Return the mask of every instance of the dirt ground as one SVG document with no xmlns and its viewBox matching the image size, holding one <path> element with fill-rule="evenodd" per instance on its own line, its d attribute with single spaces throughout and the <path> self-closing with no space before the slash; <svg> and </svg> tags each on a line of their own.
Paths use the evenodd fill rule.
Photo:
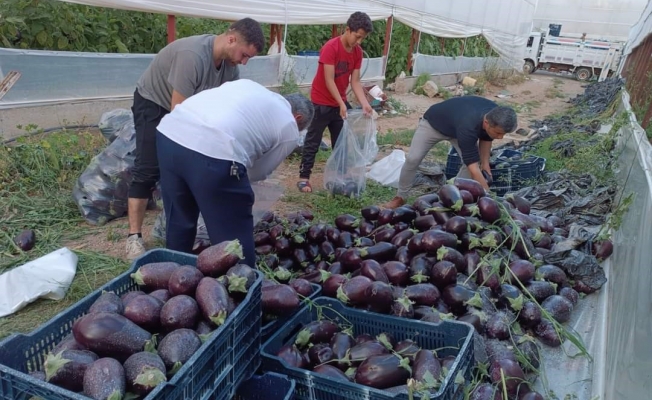
<svg viewBox="0 0 652 400">
<path fill-rule="evenodd" d="M 519 128 L 529 131 L 530 122 L 563 111 L 569 107 L 568 99 L 583 92 L 582 84 L 574 79 L 542 73 L 535 73 L 527 78 L 525 82 L 504 87 L 487 86 L 483 96 L 501 104 L 513 106 L 517 112 L 519 120 Z M 443 101 L 440 97 L 432 98 L 411 93 L 401 95 L 389 92 L 388 95 L 404 104 L 408 111 L 404 114 L 393 115 L 387 114 L 381 115 L 377 121 L 379 136 L 391 131 L 396 132 L 415 129 L 419 119 L 430 105 Z M 124 257 L 125 247 L 125 240 L 128 230 L 126 218 L 121 218 L 96 229 L 96 234 L 87 236 L 83 239 L 66 244 L 72 250 L 81 249 L 100 252 L 119 258 Z M 287 160 L 277 169 L 275 176 L 286 192 L 297 191 L 296 184 L 298 177 L 298 163 Z M 144 225 L 143 235 L 149 248 L 162 245 L 150 235 L 158 212 L 148 210 Z M 311 180 L 312 187 L 316 190 L 321 190 L 324 162 L 316 163 Z M 274 205 L 274 210 L 286 211 L 292 208 L 292 204 L 281 200 Z M 514 134 L 503 140 L 523 139 L 520 135 Z"/>
</svg>

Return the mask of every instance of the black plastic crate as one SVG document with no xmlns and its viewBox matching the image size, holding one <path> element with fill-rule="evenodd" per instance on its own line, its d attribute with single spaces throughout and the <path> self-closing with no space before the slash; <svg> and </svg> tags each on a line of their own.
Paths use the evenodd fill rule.
<svg viewBox="0 0 652 400">
<path fill-rule="evenodd" d="M 539 180 L 542 177 L 546 162 L 545 158 L 535 156 L 527 155 L 515 150 L 505 149 L 496 153 L 492 154 L 491 167 L 493 181 L 489 188 L 500 196 L 512 191 L 516 191 Z M 445 174 L 448 180 L 454 178 L 458 173 L 462 165 L 462 160 L 454 147 L 449 151 L 445 170 Z M 507 163 L 510 167 L 500 167 L 500 163 Z M 519 157 L 519 160 L 510 160 L 515 156 Z"/>
<path fill-rule="evenodd" d="M 228 399 L 232 397 L 239 383 L 251 377 L 260 365 L 261 290 L 263 274 L 256 270 L 258 276 L 245 298 L 227 319 L 174 376 L 169 382 L 158 386 L 144 399 L 148 400 L 161 399 L 171 400 L 194 399 Z M 74 322 L 86 312 L 103 291 L 112 291 L 119 295 L 140 288 L 129 276 L 142 265 L 155 262 L 173 261 L 183 265 L 196 265 L 197 256 L 163 249 L 156 249 L 148 252 L 134 262 L 129 270 L 112 280 L 30 333 L 13 335 L 0 343 L 0 400 L 26 400 L 36 398 L 51 400 L 88 400 L 87 397 L 32 378 L 28 372 L 41 369 L 49 351 L 70 333 Z M 248 346 L 242 346 L 240 342 L 243 336 L 247 336 Z"/>
<path fill-rule="evenodd" d="M 294 399 L 295 381 L 283 375 L 271 372 L 268 372 L 262 375 L 256 375 L 241 384 L 237 389 L 236 394 L 232 400 L 290 400 Z"/>
<path fill-rule="evenodd" d="M 287 322 L 289 318 L 279 318 L 275 320 L 271 321 L 267 323 L 262 326 L 262 341 L 263 343 L 275 332 Z M 307 299 L 311 300 L 317 297 L 321 294 L 322 289 L 321 285 L 312 283 L 311 286 L 314 292 Z"/>
<path fill-rule="evenodd" d="M 454 321 L 445 321 L 435 324 L 409 319 L 374 313 L 347 307 L 337 300 L 325 296 L 314 299 L 315 304 L 321 308 L 323 318 L 352 325 L 354 335 L 366 333 L 374 336 L 384 332 L 391 334 L 398 341 L 412 338 L 420 347 L 428 349 L 437 349 L 440 356 L 456 355 L 456 359 L 450 372 L 437 392 L 431 395 L 431 400 L 457 400 L 463 397 L 462 385 L 455 384 L 455 378 L 461 373 L 465 378 L 469 377 L 473 359 L 473 327 L 466 323 Z M 340 400 L 344 399 L 367 400 L 408 400 L 407 391 L 390 391 L 377 389 L 350 382 L 337 381 L 310 371 L 289 366 L 276 355 L 280 348 L 294 339 L 299 331 L 307 324 L 318 319 L 318 307 L 304 307 L 263 345 L 261 352 L 263 371 L 281 373 L 296 381 L 295 398 L 301 400 Z"/>
</svg>

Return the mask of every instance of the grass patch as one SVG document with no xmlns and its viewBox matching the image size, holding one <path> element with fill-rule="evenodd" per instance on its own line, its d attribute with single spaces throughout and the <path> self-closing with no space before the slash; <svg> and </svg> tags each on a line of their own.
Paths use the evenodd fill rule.
<svg viewBox="0 0 652 400">
<path fill-rule="evenodd" d="M 394 111 L 395 111 L 399 114 L 403 114 L 407 113 L 408 109 L 407 105 L 403 102 L 395 97 L 389 96 L 386 102 L 386 103 L 390 105 Z"/>
<path fill-rule="evenodd" d="M 415 130 L 401 130 L 397 131 L 389 130 L 384 134 L 377 136 L 377 145 L 409 146 L 410 145 L 415 132 Z"/>
<path fill-rule="evenodd" d="M 451 146 L 448 141 L 443 141 L 438 143 L 430 150 L 429 154 L 429 158 L 440 163 L 445 164 L 448 158 L 448 154 L 450 150 Z"/>
<path fill-rule="evenodd" d="M 333 223 L 335 218 L 341 214 L 348 213 L 356 216 L 360 216 L 360 210 L 366 206 L 376 204 L 381 204 L 390 200 L 397 194 L 395 189 L 383 186 L 371 180 L 367 180 L 365 190 L 359 199 L 354 199 L 341 196 L 333 196 L 328 192 L 324 190 L 316 190 L 310 195 L 293 191 L 289 191 L 284 198 L 284 202 L 293 204 L 297 209 L 308 209 L 312 211 L 315 216 L 315 220 L 325 223 Z"/>
<path fill-rule="evenodd" d="M 414 93 L 420 95 L 425 95 L 423 88 L 426 82 L 430 81 L 430 75 L 427 73 L 423 73 L 418 76 L 418 77 L 415 83 L 414 89 Z"/>
<path fill-rule="evenodd" d="M 72 198 L 71 191 L 75 181 L 91 160 L 107 143 L 100 133 L 61 131 L 47 135 L 43 134 L 20 138 L 13 145 L 0 145 L 0 274 L 60 248 L 69 240 L 91 234 L 94 228 L 84 223 Z M 60 301 L 39 300 L 9 317 L 0 318 L 0 338 L 15 332 L 24 332 L 32 330 L 62 310 L 125 270 L 129 264 L 124 261 L 93 252 L 75 251 L 79 258 L 76 275 L 65 299 Z M 24 253 L 13 244 L 13 239 L 22 229 L 33 229 L 36 233 L 36 247 Z"/>
</svg>

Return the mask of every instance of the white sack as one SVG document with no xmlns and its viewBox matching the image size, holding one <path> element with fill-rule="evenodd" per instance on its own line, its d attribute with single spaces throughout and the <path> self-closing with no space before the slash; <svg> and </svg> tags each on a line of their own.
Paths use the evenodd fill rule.
<svg viewBox="0 0 652 400">
<path fill-rule="evenodd" d="M 367 177 L 376 181 L 383 185 L 398 188 L 398 184 L 401 170 L 406 160 L 404 150 L 397 149 L 392 151 L 389 156 L 386 157 L 373 164 L 367 174 Z"/>
</svg>

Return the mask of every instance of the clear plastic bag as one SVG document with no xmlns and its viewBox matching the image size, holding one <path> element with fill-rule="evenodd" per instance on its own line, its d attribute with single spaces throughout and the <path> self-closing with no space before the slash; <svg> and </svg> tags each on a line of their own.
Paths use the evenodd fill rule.
<svg viewBox="0 0 652 400">
<path fill-rule="evenodd" d="M 370 165 L 374 162 L 379 150 L 376 139 L 377 135 L 377 129 L 375 119 L 363 114 L 362 110 L 349 110 L 346 121 L 358 142 L 365 161 L 365 165 Z"/>
<path fill-rule="evenodd" d="M 121 129 L 126 125 L 133 122 L 133 113 L 127 109 L 116 109 L 105 113 L 101 117 L 98 126 L 103 136 L 111 143 L 117 138 Z"/>
<path fill-rule="evenodd" d="M 344 123 L 343 127 L 334 149 L 326 164 L 324 174 L 324 188 L 334 195 L 342 195 L 348 197 L 359 197 L 366 187 L 366 168 L 368 156 L 363 146 L 365 142 L 351 128 L 348 118 Z"/>
</svg>

